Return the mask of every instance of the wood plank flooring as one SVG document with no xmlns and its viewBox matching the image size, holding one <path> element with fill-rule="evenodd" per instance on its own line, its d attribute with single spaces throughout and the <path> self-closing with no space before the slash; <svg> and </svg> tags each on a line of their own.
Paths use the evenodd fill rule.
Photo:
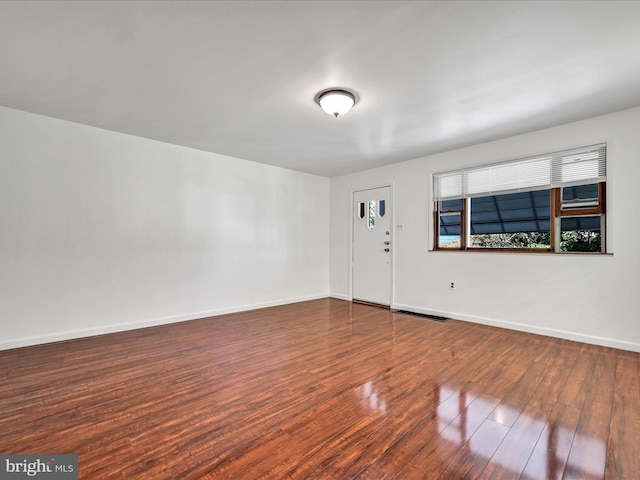
<svg viewBox="0 0 640 480">
<path fill-rule="evenodd" d="M 121 333 L 0 352 L 0 453 L 78 453 L 80 479 L 584 479 L 640 479 L 640 394 L 638 354 L 451 320 L 443 323 L 334 299 L 325 299 Z"/>
</svg>

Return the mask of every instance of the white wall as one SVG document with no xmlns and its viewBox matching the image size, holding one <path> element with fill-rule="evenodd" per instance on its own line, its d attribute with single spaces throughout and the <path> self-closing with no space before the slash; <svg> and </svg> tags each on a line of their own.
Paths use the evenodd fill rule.
<svg viewBox="0 0 640 480">
<path fill-rule="evenodd" d="M 329 211 L 329 179 L 117 133 L 0 107 L 0 349 L 163 323 L 256 307 L 329 296 Z"/>
<path fill-rule="evenodd" d="M 332 295 L 339 298 L 350 298 L 350 200 L 353 190 L 382 185 L 392 184 L 395 197 L 394 221 L 404 223 L 404 231 L 393 231 L 394 307 L 599 344 L 640 351 L 640 212 L 638 179 L 640 175 L 640 109 L 636 108 L 571 124 L 332 179 L 331 184 L 331 262 L 330 283 Z M 521 158 L 601 142 L 608 142 L 607 229 L 608 250 L 614 255 L 601 256 L 470 252 L 430 252 L 432 232 L 431 174 L 467 166 Z M 451 280 L 456 281 L 456 290 L 450 291 L 447 284 Z"/>
<path fill-rule="evenodd" d="M 634 109 L 533 133 L 338 178 L 332 180 L 85 126 L 0 107 L 0 349 L 182 320 L 233 311 L 326 296 L 350 298 L 350 202 L 352 190 L 393 184 L 394 219 L 405 224 L 404 231 L 393 231 L 394 307 L 640 351 L 640 229 L 636 214 L 640 165 L 640 109 Z M 432 234 L 430 174 L 460 167 L 511 159 L 600 142 L 608 142 L 608 246 L 613 255 L 602 256 L 429 252 Z M 456 291 L 448 291 L 448 280 L 456 280 Z"/>
</svg>

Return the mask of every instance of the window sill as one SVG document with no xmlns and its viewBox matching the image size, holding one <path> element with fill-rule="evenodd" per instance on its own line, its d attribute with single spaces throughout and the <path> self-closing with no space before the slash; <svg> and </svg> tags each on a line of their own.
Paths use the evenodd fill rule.
<svg viewBox="0 0 640 480">
<path fill-rule="evenodd" d="M 441 249 L 429 249 L 427 253 L 439 253 L 443 252 L 452 253 L 486 253 L 509 254 L 521 254 L 544 255 L 554 255 L 552 256 L 565 255 L 591 256 L 595 257 L 602 256 L 613 256 L 613 253 L 609 252 L 604 253 L 598 252 L 554 252 L 546 250 L 520 249 L 492 249 L 476 248 L 461 250 L 463 249 L 447 249 L 443 248 Z"/>
</svg>

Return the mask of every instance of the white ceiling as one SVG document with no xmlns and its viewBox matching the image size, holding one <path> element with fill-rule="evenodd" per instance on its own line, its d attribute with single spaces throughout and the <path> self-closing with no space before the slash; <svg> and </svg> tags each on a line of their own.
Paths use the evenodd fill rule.
<svg viewBox="0 0 640 480">
<path fill-rule="evenodd" d="M 640 2 L 636 1 L 409 1 L 320 1 L 260 1 L 88 1 L 0 2 L 0 105 L 134 135 L 330 177 L 496 139 L 640 105 Z M 313 103 L 316 92 L 331 86 L 349 87 L 358 93 L 361 101 L 346 115 L 335 120 Z"/>
</svg>

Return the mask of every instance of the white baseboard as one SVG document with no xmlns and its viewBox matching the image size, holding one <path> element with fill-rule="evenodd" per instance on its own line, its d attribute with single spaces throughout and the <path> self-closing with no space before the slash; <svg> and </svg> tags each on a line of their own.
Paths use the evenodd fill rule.
<svg viewBox="0 0 640 480">
<path fill-rule="evenodd" d="M 622 340 L 556 329 L 487 318 L 483 317 L 466 315 L 454 312 L 426 309 L 409 305 L 395 304 L 391 308 L 399 310 L 404 310 L 421 314 L 438 316 L 475 323 L 530 333 L 559 338 L 585 343 L 631 351 L 636 352 L 640 352 L 640 344 L 635 342 L 630 342 Z"/>
<path fill-rule="evenodd" d="M 294 303 L 330 297 L 348 301 L 352 301 L 349 297 L 341 294 L 331 293 L 298 297 L 254 304 L 236 306 L 211 310 L 124 323 L 114 324 L 85 329 L 79 329 L 53 334 L 19 338 L 0 342 L 0 351 L 28 346 L 131 330 L 192 320 L 214 316 Z M 427 309 L 410 305 L 394 304 L 390 308 L 409 311 L 421 314 L 445 317 L 464 321 L 559 338 L 636 352 L 640 352 L 640 344 L 633 342 L 537 326 L 462 314 L 455 312 Z"/>
<path fill-rule="evenodd" d="M 137 321 L 107 325 L 99 327 L 72 330 L 53 334 L 19 338 L 6 341 L 0 341 L 0 351 L 4 350 L 61 341 L 94 336 L 137 329 L 199 319 L 208 317 L 283 305 L 329 297 L 327 293 L 284 299 L 268 302 L 230 307 L 204 311 Z"/>
</svg>

